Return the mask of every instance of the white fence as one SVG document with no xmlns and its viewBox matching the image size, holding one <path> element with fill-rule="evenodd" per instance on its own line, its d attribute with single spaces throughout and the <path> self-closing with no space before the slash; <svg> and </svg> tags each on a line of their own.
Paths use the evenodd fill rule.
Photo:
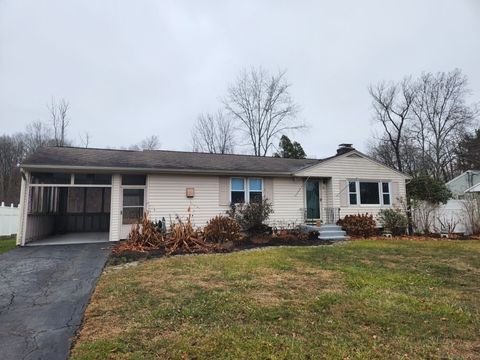
<svg viewBox="0 0 480 360">
<path fill-rule="evenodd" d="M 465 215 L 465 208 L 462 200 L 455 200 L 451 199 L 445 204 L 440 205 L 440 206 L 435 213 L 435 221 L 434 221 L 436 229 L 441 229 L 443 224 L 447 223 L 450 225 L 455 225 L 454 233 L 469 233 L 470 226 Z"/>
<path fill-rule="evenodd" d="M 0 236 L 15 234 L 17 233 L 18 226 L 19 220 L 19 211 L 18 207 L 14 207 L 12 203 L 11 206 L 7 206 L 2 202 L 0 205 Z"/>
<path fill-rule="evenodd" d="M 449 231 L 449 232 L 470 234 L 472 227 L 466 213 L 465 200 L 453 200 L 453 199 L 437 207 L 429 205 L 428 203 L 420 203 L 418 207 L 413 212 L 413 217 L 416 231 L 423 232 L 425 228 L 435 232 Z"/>
</svg>

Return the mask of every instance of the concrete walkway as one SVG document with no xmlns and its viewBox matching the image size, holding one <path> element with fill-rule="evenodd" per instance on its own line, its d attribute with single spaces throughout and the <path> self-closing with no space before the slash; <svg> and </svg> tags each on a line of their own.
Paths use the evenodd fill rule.
<svg viewBox="0 0 480 360">
<path fill-rule="evenodd" d="M 56 245 L 83 244 L 94 243 L 103 243 L 109 241 L 109 232 L 81 232 L 79 233 L 69 233 L 49 236 L 49 237 L 39 240 L 37 240 L 27 243 L 26 246 L 33 246 Z"/>
<path fill-rule="evenodd" d="M 67 359 L 72 339 L 80 325 L 91 294 L 110 252 L 111 244 L 96 244 L 68 245 L 17 248 L 0 255 L 0 358 L 5 360 L 12 359 Z"/>
</svg>

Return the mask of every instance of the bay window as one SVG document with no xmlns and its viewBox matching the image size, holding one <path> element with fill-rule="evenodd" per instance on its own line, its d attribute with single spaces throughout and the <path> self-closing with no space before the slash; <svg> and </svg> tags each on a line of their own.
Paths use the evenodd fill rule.
<svg viewBox="0 0 480 360">
<path fill-rule="evenodd" d="M 262 202 L 263 196 L 263 179 L 259 178 L 231 178 L 231 182 L 230 187 L 231 193 L 230 198 L 232 203 Z"/>
<path fill-rule="evenodd" d="M 350 205 L 384 205 L 388 206 L 391 205 L 391 189 L 390 182 L 379 181 L 349 181 L 348 186 L 348 197 Z"/>
</svg>

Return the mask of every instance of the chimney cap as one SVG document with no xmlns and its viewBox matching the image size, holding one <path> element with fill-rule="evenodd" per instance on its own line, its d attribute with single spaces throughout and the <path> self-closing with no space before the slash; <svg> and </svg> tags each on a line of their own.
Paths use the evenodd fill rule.
<svg viewBox="0 0 480 360">
<path fill-rule="evenodd" d="M 345 143 L 341 143 L 343 144 L 339 144 L 339 148 L 337 150 L 337 155 L 341 155 L 351 151 L 353 151 L 355 150 L 352 145 L 354 144 Z"/>
</svg>

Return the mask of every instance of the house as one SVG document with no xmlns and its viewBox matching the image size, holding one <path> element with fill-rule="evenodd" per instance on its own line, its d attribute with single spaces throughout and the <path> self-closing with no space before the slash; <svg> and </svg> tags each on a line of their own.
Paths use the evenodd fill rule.
<svg viewBox="0 0 480 360">
<path fill-rule="evenodd" d="M 76 236 L 79 241 L 116 241 L 127 238 L 132 225 L 147 210 L 152 220 L 169 219 L 177 216 L 186 217 L 190 208 L 195 225 L 202 226 L 215 215 L 225 213 L 231 203 L 255 201 L 265 198 L 272 202 L 274 212 L 269 220 L 273 226 L 291 226 L 309 222 L 331 224 L 347 214 L 368 213 L 375 215 L 382 209 L 400 205 L 401 199 L 405 198 L 405 181 L 407 176 L 376 161 L 356 150 L 349 144 L 342 144 L 335 155 L 324 159 L 290 159 L 244 155 L 230 155 L 169 151 L 136 151 L 65 147 L 47 147 L 39 149 L 21 164 L 22 179 L 19 228 L 17 240 L 18 245 L 41 243 L 59 236 Z"/>
<path fill-rule="evenodd" d="M 447 188 L 449 188 L 452 193 L 453 198 L 458 200 L 464 198 L 466 193 L 475 192 L 480 192 L 480 170 L 468 170 L 446 183 Z"/>
</svg>

